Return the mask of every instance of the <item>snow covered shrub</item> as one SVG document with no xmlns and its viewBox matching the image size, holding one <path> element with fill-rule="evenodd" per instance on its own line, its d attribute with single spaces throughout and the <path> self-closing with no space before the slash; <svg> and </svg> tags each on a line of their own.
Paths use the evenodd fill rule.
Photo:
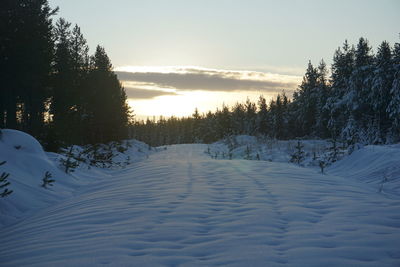
<svg viewBox="0 0 400 267">
<path fill-rule="evenodd" d="M 253 159 L 252 158 L 251 155 L 251 151 L 252 152 L 250 147 L 248 144 L 246 147 L 244 159 L 249 160 Z"/>
<path fill-rule="evenodd" d="M 86 163 L 87 163 L 91 166 L 93 166 L 105 168 L 110 168 L 113 164 L 113 160 L 112 160 L 114 156 L 113 150 L 113 146 L 109 144 L 110 145 L 99 144 L 95 144 L 93 145 L 87 145 L 84 149 L 81 154 L 81 157 L 83 157 Z"/>
<path fill-rule="evenodd" d="M 120 144 L 117 148 L 117 151 L 120 153 L 124 153 L 128 148 L 121 145 Z"/>
<path fill-rule="evenodd" d="M 239 147 L 238 143 L 236 139 L 236 136 L 231 136 L 229 135 L 225 140 L 225 144 L 226 144 L 229 150 L 230 151 L 231 151 L 237 148 L 238 147 Z"/>
<path fill-rule="evenodd" d="M 4 188 L 3 192 L 0 193 L 0 197 L 5 197 L 11 194 L 13 191 L 8 189 L 7 186 L 11 185 L 10 184 L 10 182 L 6 179 L 9 177 L 9 173 L 3 172 L 2 173 L 0 176 L 0 189 L 2 189 Z M 0 166 L 5 164 L 7 162 L 5 161 L 1 162 L 0 161 Z"/>
<path fill-rule="evenodd" d="M 42 180 L 42 184 L 41 186 L 46 189 L 47 189 L 47 186 L 53 186 L 53 184 L 55 181 L 54 179 L 50 179 L 52 178 L 52 174 L 48 171 L 46 171 L 44 176 Z"/>
</svg>

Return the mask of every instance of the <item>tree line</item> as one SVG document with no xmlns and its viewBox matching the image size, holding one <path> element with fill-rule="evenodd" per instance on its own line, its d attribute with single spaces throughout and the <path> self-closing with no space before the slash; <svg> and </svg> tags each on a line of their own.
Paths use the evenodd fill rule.
<svg viewBox="0 0 400 267">
<path fill-rule="evenodd" d="M 3 0 L 0 5 L 0 78 L 1 82 L 0 99 L 0 128 L 18 129 L 29 133 L 36 137 L 49 150 L 55 150 L 62 146 L 73 144 L 81 144 L 102 143 L 114 140 L 119 140 L 127 137 L 127 128 L 130 115 L 125 92 L 112 68 L 112 64 L 103 47 L 98 45 L 93 55 L 89 55 L 89 48 L 79 26 L 72 27 L 70 23 L 61 18 L 54 23 L 52 19 L 59 9 L 51 9 L 47 0 Z"/>
<path fill-rule="evenodd" d="M 215 111 L 201 114 L 196 109 L 192 116 L 183 118 L 172 117 L 167 119 L 162 117 L 158 120 L 136 121 L 130 130 L 131 137 L 136 138 L 152 145 L 161 145 L 183 143 L 204 142 L 209 143 L 231 135 L 245 134 L 250 135 L 262 135 L 278 139 L 307 138 L 327 138 L 341 140 L 349 146 L 357 144 L 377 144 L 392 143 L 400 141 L 400 44 L 396 43 L 393 48 L 386 40 L 380 44 L 375 55 L 366 38 L 360 38 L 356 46 L 350 45 L 347 41 L 335 51 L 332 65 L 329 71 L 323 59 L 316 68 L 310 61 L 302 81 L 290 99 L 285 93 L 279 94 L 268 103 L 264 97 L 260 96 L 257 103 L 252 102 L 248 99 L 243 103 L 237 103 L 231 107 L 224 105 Z"/>
</svg>

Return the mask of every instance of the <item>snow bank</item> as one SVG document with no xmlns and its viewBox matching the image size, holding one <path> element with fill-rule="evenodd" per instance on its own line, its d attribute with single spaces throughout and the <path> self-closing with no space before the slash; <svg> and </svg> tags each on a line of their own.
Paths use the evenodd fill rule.
<svg viewBox="0 0 400 267">
<path fill-rule="evenodd" d="M 49 160 L 38 141 L 28 134 L 19 131 L 6 129 L 2 131 L 2 137 L 0 141 L 0 161 L 7 161 L 4 165 L 0 166 L 0 172 L 5 172 L 10 174 L 7 180 L 10 182 L 9 189 L 13 190 L 12 194 L 0 200 L 1 201 L 0 210 L 0 225 L 9 224 L 29 211 L 43 207 L 57 200 L 69 196 L 71 190 L 66 189 L 70 186 L 71 178 L 57 168 L 53 161 Z M 46 171 L 50 172 L 56 181 L 53 187 L 47 190 L 40 186 Z"/>
<path fill-rule="evenodd" d="M 382 146 L 370 145 L 353 152 L 352 154 L 333 164 L 328 170 L 329 173 L 336 175 L 360 180 L 372 185 L 377 191 L 390 194 L 395 194 L 400 196 L 400 144 L 388 145 Z"/>
<path fill-rule="evenodd" d="M 358 149 L 349 155 L 347 149 L 338 148 L 338 160 L 325 169 L 326 174 L 335 175 L 351 179 L 357 179 L 373 186 L 378 192 L 394 194 L 400 196 L 400 144 L 395 145 L 368 146 Z M 239 135 L 241 136 L 232 136 L 217 142 L 210 145 L 205 152 L 215 159 L 241 159 L 288 163 L 292 155 L 296 149 L 297 140 L 275 140 L 251 136 Z M 325 140 L 299 140 L 303 146 L 304 156 L 301 166 L 314 168 L 320 172 L 319 161 L 322 160 L 328 165 L 330 164 L 329 159 L 332 153 L 329 148 L 333 145 Z M 340 147 L 342 144 L 336 144 Z"/>
<path fill-rule="evenodd" d="M 7 129 L 3 129 L 0 141 L 0 162 L 6 161 L 6 163 L 0 166 L 0 174 L 4 172 L 9 174 L 8 180 L 10 184 L 7 188 L 14 191 L 9 195 L 0 199 L 0 226 L 8 225 L 23 217 L 27 216 L 31 213 L 37 210 L 48 206 L 63 199 L 73 196 L 78 188 L 84 185 L 107 178 L 112 177 L 112 172 L 107 170 L 82 164 L 73 173 L 67 174 L 63 171 L 60 165 L 60 159 L 66 157 L 62 155 L 54 153 L 46 153 L 38 141 L 30 135 L 20 131 Z M 139 141 L 131 140 L 131 147 L 123 153 L 117 153 L 116 158 L 126 160 L 129 156 L 129 164 L 148 157 L 147 145 Z M 43 179 L 46 172 L 50 173 L 55 181 L 52 186 L 48 186 L 48 189 L 42 187 Z"/>
</svg>

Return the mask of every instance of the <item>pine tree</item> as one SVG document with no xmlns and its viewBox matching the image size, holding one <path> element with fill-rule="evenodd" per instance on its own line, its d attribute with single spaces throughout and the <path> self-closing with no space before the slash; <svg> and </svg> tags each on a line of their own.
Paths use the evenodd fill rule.
<svg viewBox="0 0 400 267">
<path fill-rule="evenodd" d="M 46 109 L 46 102 L 49 96 L 49 78 L 51 70 L 51 64 L 53 53 L 53 46 L 52 31 L 53 29 L 51 17 L 58 11 L 50 8 L 46 0 L 22 0 L 18 1 L 3 1 L 0 10 L 1 27 L 0 54 L 0 69 L 2 85 L 2 93 L 8 101 L 0 100 L 2 109 L 0 118 L 2 126 L 9 128 L 17 128 L 22 129 L 39 138 L 43 132 L 44 116 Z M 25 46 L 29 43 L 29 47 Z"/>
<path fill-rule="evenodd" d="M 71 123 L 71 117 L 74 94 L 72 91 L 73 87 L 74 74 L 72 70 L 71 43 L 71 35 L 70 26 L 71 24 L 61 17 L 56 23 L 55 32 L 56 39 L 54 60 L 53 91 L 51 105 L 51 111 L 53 116 L 56 138 L 62 140 L 66 141 L 66 145 L 72 143 L 71 137 L 75 130 L 70 123 Z"/>
</svg>

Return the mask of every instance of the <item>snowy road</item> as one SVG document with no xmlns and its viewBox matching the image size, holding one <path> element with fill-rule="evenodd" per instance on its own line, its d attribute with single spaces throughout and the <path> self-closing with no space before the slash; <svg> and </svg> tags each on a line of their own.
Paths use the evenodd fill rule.
<svg viewBox="0 0 400 267">
<path fill-rule="evenodd" d="M 2 229 L 0 233 L 0 266 L 103 266 L 214 266 L 221 265 L 244 266 L 400 266 L 400 199 L 379 194 L 366 184 L 339 177 L 318 174 L 315 170 L 297 167 L 289 164 L 254 161 L 244 161 L 212 160 L 203 153 L 205 145 L 180 145 L 170 147 L 165 151 L 152 155 L 149 159 L 117 173 L 112 179 L 95 184 L 81 191 L 74 197 L 41 211 L 17 224 Z"/>
</svg>

